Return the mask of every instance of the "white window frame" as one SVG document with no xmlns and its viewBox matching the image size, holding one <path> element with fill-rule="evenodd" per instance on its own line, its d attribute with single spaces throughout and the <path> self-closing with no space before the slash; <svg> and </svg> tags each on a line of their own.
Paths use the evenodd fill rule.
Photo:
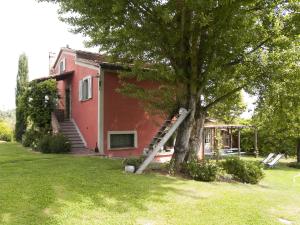
<svg viewBox="0 0 300 225">
<path fill-rule="evenodd" d="M 137 131 L 131 130 L 133 131 L 108 131 L 107 139 L 108 147 L 109 150 L 117 150 L 132 149 L 136 149 L 138 145 L 138 140 Z M 113 134 L 133 134 L 134 136 L 134 146 L 132 147 L 113 148 L 111 148 L 111 135 Z"/>
<path fill-rule="evenodd" d="M 66 58 L 62 58 L 59 63 L 59 72 L 60 74 L 66 71 Z M 62 67 L 62 71 L 61 68 L 61 62 L 63 66 Z"/>
<path fill-rule="evenodd" d="M 205 131 L 205 136 L 204 143 L 206 144 L 211 143 L 211 135 L 210 131 Z"/>
<path fill-rule="evenodd" d="M 92 94 L 93 90 L 92 85 L 92 76 L 87 76 L 85 77 L 79 81 L 79 101 L 86 101 L 92 98 Z M 83 84 L 86 80 L 88 85 L 88 90 L 87 90 L 88 92 L 86 98 L 83 98 L 86 96 L 83 96 Z"/>
</svg>

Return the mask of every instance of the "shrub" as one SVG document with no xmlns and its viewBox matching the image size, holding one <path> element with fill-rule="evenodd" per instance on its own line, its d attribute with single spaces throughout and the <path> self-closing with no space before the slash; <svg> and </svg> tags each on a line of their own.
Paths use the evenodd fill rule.
<svg viewBox="0 0 300 225">
<path fill-rule="evenodd" d="M 217 177 L 220 170 L 218 165 L 217 164 L 207 160 L 197 161 L 198 160 L 193 160 L 186 163 L 183 169 L 184 173 L 188 174 L 190 176 L 195 180 L 200 181 L 207 181 L 205 182 L 215 181 Z"/>
<path fill-rule="evenodd" d="M 0 140 L 4 141 L 8 141 L 8 142 L 12 140 L 12 136 L 13 132 L 9 125 L 5 122 L 4 121 L 0 121 Z"/>
<path fill-rule="evenodd" d="M 137 170 L 141 164 L 142 164 L 145 159 L 146 158 L 142 156 L 140 157 L 133 157 L 127 158 L 123 160 L 123 164 L 124 166 L 128 165 L 135 166 L 135 170 Z"/>
<path fill-rule="evenodd" d="M 52 136 L 50 140 L 50 146 L 49 146 L 52 153 L 65 153 L 70 152 L 71 148 L 71 144 L 67 138 L 61 134 L 57 134 L 57 135 Z"/>
<path fill-rule="evenodd" d="M 300 163 L 294 162 L 292 162 L 288 164 L 288 166 L 293 168 L 300 169 Z"/>
<path fill-rule="evenodd" d="M 229 174 L 233 175 L 234 178 L 244 183 L 256 184 L 263 178 L 264 174 L 262 170 L 261 166 L 254 162 L 246 161 L 236 158 L 227 158 L 226 160 L 222 162 L 222 165 L 225 171 Z"/>
<path fill-rule="evenodd" d="M 25 147 L 31 147 L 35 149 L 36 148 L 40 138 L 41 138 L 42 134 L 42 133 L 33 129 L 30 129 L 25 132 L 25 133 L 22 137 L 22 145 Z"/>
<path fill-rule="evenodd" d="M 71 148 L 71 145 L 68 139 L 61 134 L 58 134 L 53 136 L 49 135 L 46 135 L 41 138 L 38 144 L 38 150 L 44 153 L 65 153 L 70 152 Z"/>
<path fill-rule="evenodd" d="M 42 137 L 39 141 L 37 146 L 37 150 L 43 153 L 51 153 L 50 146 L 50 144 L 52 137 L 51 135 L 46 135 Z"/>
</svg>

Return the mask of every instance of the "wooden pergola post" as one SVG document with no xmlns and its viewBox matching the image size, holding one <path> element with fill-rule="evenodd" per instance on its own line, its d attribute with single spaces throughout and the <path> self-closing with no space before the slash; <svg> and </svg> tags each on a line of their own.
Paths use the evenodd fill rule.
<svg viewBox="0 0 300 225">
<path fill-rule="evenodd" d="M 230 128 L 230 149 L 232 149 L 233 145 L 232 131 L 232 128 Z"/>
<path fill-rule="evenodd" d="M 238 128 L 238 155 L 240 158 L 241 154 L 240 141 L 240 128 Z"/>
<path fill-rule="evenodd" d="M 201 142 L 202 147 L 202 151 L 200 152 L 202 152 L 200 158 L 198 155 L 198 159 L 204 159 L 205 155 L 205 142 L 206 132 L 207 132 L 205 128 L 203 128 L 202 137 L 202 144 Z"/>
<path fill-rule="evenodd" d="M 255 157 L 258 157 L 258 146 L 257 148 L 258 140 L 258 132 L 256 127 L 255 127 L 254 142 L 254 149 Z"/>
</svg>

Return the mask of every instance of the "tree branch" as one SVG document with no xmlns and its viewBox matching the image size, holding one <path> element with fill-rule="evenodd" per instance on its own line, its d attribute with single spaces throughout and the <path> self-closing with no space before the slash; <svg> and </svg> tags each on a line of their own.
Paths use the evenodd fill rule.
<svg viewBox="0 0 300 225">
<path fill-rule="evenodd" d="M 242 54 L 237 57 L 237 58 L 232 61 L 225 64 L 222 66 L 231 66 L 236 65 L 243 62 L 246 55 L 249 55 L 253 53 L 259 49 L 272 38 L 270 37 L 267 38 L 250 51 L 245 54 Z"/>
<path fill-rule="evenodd" d="M 243 85 L 241 86 L 240 86 L 234 89 L 229 92 L 228 92 L 224 95 L 217 98 L 212 102 L 205 106 L 204 109 L 206 111 L 211 108 L 218 103 L 224 100 L 234 94 L 238 91 L 239 91 L 245 87 L 247 85 Z"/>
</svg>

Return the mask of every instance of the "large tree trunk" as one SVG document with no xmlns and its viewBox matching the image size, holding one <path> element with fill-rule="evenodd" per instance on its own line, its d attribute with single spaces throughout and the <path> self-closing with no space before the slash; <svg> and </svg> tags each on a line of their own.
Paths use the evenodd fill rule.
<svg viewBox="0 0 300 225">
<path fill-rule="evenodd" d="M 180 171 L 186 155 L 189 151 L 190 150 L 189 141 L 190 143 L 190 138 L 194 123 L 195 112 L 196 108 L 196 101 L 195 97 L 191 96 L 189 100 L 188 106 L 188 110 L 192 110 L 191 111 L 189 115 L 182 123 L 179 127 L 178 130 L 175 144 L 173 157 L 174 161 L 174 167 L 173 169 L 178 172 Z"/>
<path fill-rule="evenodd" d="M 300 137 L 297 141 L 297 163 L 300 163 Z"/>
<path fill-rule="evenodd" d="M 197 158 L 198 159 L 203 159 L 203 152 L 201 152 L 205 150 L 203 149 L 204 135 L 204 125 L 206 116 L 206 112 L 202 111 L 198 109 L 195 116 L 195 121 L 192 132 L 190 140 L 190 151 L 188 155 L 187 159 Z"/>
</svg>

